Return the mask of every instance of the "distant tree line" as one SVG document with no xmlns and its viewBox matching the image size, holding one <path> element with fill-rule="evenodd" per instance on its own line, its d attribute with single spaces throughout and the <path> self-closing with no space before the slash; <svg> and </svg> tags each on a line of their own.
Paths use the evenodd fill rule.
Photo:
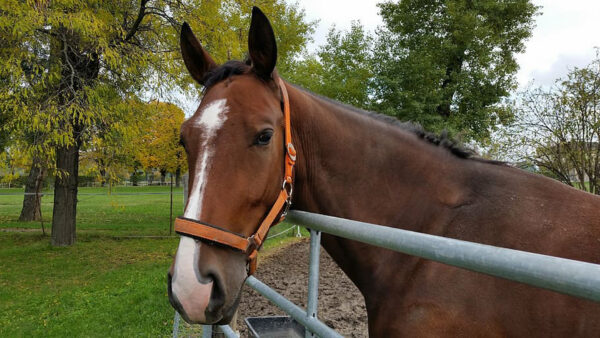
<svg viewBox="0 0 600 338">
<path fill-rule="evenodd" d="M 552 87 L 530 87 L 517 94 L 515 102 L 509 106 L 513 111 L 513 120 L 501 129 L 494 146 L 494 155 L 508 159 L 572 186 L 596 194 L 600 194 L 600 50 L 597 50 L 595 59 L 585 67 L 571 69 L 565 78 L 557 79 Z"/>
</svg>

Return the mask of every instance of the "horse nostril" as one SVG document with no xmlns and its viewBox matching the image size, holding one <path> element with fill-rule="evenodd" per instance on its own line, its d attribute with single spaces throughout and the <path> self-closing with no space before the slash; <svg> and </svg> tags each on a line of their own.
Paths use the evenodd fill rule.
<svg viewBox="0 0 600 338">
<path fill-rule="evenodd" d="M 167 273 L 168 290 L 169 296 L 171 293 L 172 277 L 170 273 Z"/>
<path fill-rule="evenodd" d="M 224 305 L 226 297 L 219 278 L 212 274 L 207 277 L 213 281 L 210 300 L 208 306 L 208 311 L 211 312 L 215 311 L 219 309 Z"/>
<path fill-rule="evenodd" d="M 169 295 L 171 295 L 172 285 L 172 276 L 170 272 L 168 272 L 167 275 L 168 289 Z"/>
</svg>

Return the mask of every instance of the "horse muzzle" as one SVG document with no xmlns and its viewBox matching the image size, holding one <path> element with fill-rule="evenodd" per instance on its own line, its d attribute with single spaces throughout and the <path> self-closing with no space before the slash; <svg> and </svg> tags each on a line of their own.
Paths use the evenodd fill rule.
<svg viewBox="0 0 600 338">
<path fill-rule="evenodd" d="M 245 278 L 245 263 L 244 256 L 240 254 L 232 255 L 229 250 L 206 245 L 187 237 L 182 237 L 180 243 L 174 263 L 168 273 L 168 293 L 170 303 L 189 324 L 215 324 L 228 323 L 235 312 L 240 297 L 242 284 Z"/>
</svg>

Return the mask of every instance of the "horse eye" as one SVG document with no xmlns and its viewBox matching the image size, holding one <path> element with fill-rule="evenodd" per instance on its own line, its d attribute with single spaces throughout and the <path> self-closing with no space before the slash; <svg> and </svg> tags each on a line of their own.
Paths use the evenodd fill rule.
<svg viewBox="0 0 600 338">
<path fill-rule="evenodd" d="M 269 129 L 263 131 L 259 134 L 258 135 L 255 142 L 256 145 L 265 145 L 269 144 L 273 134 L 273 131 Z"/>
</svg>

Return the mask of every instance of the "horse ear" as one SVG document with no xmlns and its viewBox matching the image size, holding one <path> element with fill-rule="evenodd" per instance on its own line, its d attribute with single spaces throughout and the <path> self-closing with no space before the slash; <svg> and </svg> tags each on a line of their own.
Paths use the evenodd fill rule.
<svg viewBox="0 0 600 338">
<path fill-rule="evenodd" d="M 204 85 L 204 75 L 209 71 L 217 67 L 216 64 L 206 50 L 201 45 L 188 24 L 185 21 L 182 26 L 180 37 L 180 46 L 183 59 L 186 66 L 192 77 L 200 84 Z"/>
<path fill-rule="evenodd" d="M 252 16 L 248 40 L 248 46 L 250 58 L 252 62 L 252 66 L 256 74 L 265 79 L 271 78 L 277 59 L 277 49 L 275 37 L 273 30 L 269 21 L 263 12 L 258 7 L 253 7 Z"/>
</svg>

